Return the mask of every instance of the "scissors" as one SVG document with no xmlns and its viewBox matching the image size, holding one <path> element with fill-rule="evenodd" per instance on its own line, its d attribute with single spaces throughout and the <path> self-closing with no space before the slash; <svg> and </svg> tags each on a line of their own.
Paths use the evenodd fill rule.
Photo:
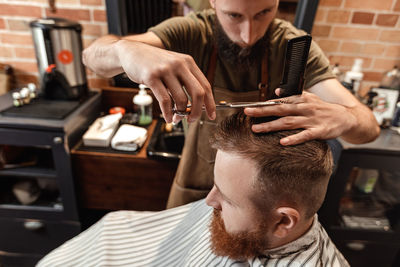
<svg viewBox="0 0 400 267">
<path fill-rule="evenodd" d="M 267 101 L 251 102 L 233 102 L 221 101 L 220 100 L 218 104 L 216 104 L 216 109 L 239 108 L 254 107 L 259 107 L 266 106 L 284 104 L 288 102 L 281 100 L 272 101 L 274 100 L 271 101 Z M 174 106 L 172 110 L 174 114 L 176 114 L 180 116 L 186 116 L 190 114 L 192 105 L 189 103 L 187 106 L 185 111 L 181 111 L 177 110 Z M 205 107 L 203 106 L 202 110 L 205 110 Z"/>
</svg>

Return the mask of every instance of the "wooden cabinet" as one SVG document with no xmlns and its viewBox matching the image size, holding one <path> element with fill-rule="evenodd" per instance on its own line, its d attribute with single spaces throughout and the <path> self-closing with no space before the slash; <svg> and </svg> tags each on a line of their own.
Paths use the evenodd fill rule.
<svg viewBox="0 0 400 267">
<path fill-rule="evenodd" d="M 81 207 L 85 209 L 106 210 L 161 210 L 165 209 L 169 193 L 177 166 L 178 160 L 156 160 L 148 158 L 146 154 L 146 149 L 153 132 L 156 125 L 156 119 L 152 123 L 148 128 L 148 138 L 144 145 L 138 153 L 127 153 L 109 149 L 100 149 L 84 147 L 80 143 L 71 151 L 74 172 L 74 176 L 76 177 L 78 197 Z M 132 111 L 132 98 L 137 93 L 138 89 L 108 87 L 102 90 L 102 110 L 106 112 L 113 106 L 123 106 L 128 112 Z M 155 100 L 153 107 L 154 117 L 159 117 L 159 111 L 158 104 Z"/>
</svg>

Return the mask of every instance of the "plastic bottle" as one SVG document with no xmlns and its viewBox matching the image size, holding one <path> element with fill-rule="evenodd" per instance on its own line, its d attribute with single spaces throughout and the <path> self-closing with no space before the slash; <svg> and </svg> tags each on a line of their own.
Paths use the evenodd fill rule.
<svg viewBox="0 0 400 267">
<path fill-rule="evenodd" d="M 348 83 L 353 84 L 353 89 L 356 95 L 360 87 L 361 82 L 363 78 L 363 74 L 361 71 L 362 69 L 363 59 L 357 59 L 356 58 L 352 67 L 351 71 L 346 72 L 344 80 L 344 82 Z"/>
<path fill-rule="evenodd" d="M 343 74 L 339 67 L 339 64 L 337 63 L 336 62 L 332 70 L 332 74 L 335 75 L 340 82 L 343 80 Z"/>
<path fill-rule="evenodd" d="M 384 73 L 380 86 L 382 88 L 390 88 L 399 90 L 400 88 L 400 71 L 397 66 L 394 66 L 393 69 Z"/>
<path fill-rule="evenodd" d="M 142 126 L 149 125 L 152 121 L 152 102 L 153 102 L 152 98 L 146 91 L 146 86 L 140 83 L 139 88 L 140 88 L 139 93 L 135 95 L 133 99 L 134 107 L 134 111 L 139 115 L 139 119 L 138 124 Z"/>
</svg>

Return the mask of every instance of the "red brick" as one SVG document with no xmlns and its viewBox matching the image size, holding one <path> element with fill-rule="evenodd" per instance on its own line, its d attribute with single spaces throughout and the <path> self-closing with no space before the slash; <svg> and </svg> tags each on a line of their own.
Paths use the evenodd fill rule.
<svg viewBox="0 0 400 267">
<path fill-rule="evenodd" d="M 326 40 L 326 39 L 324 40 L 320 40 L 317 42 L 320 47 L 325 53 L 334 52 L 338 51 L 339 45 L 339 41 L 330 40 Z"/>
<path fill-rule="evenodd" d="M 102 0 L 80 0 L 80 3 L 84 5 L 90 5 L 101 6 L 103 5 Z"/>
<path fill-rule="evenodd" d="M 400 11 L 400 0 L 396 0 L 396 3 L 394 7 L 394 11 Z"/>
<path fill-rule="evenodd" d="M 26 34 L 22 35 L 23 34 L 2 33 L 4 34 L 0 34 L 0 39 L 2 43 L 7 44 L 12 44 L 29 45 L 33 45 L 32 39 L 31 35 Z"/>
<path fill-rule="evenodd" d="M 8 19 L 8 23 L 9 27 L 10 30 L 19 31 L 30 31 L 29 24 L 30 23 L 26 20 L 10 19 Z"/>
<path fill-rule="evenodd" d="M 345 4 L 344 7 L 346 8 L 350 8 L 374 10 L 390 10 L 392 5 L 392 0 L 345 0 Z"/>
<path fill-rule="evenodd" d="M 5 29 L 6 27 L 4 19 L 0 18 L 0 29 Z"/>
<path fill-rule="evenodd" d="M 335 28 L 334 26 L 332 33 L 332 37 L 337 38 L 355 40 L 375 40 L 377 39 L 379 34 L 379 30 L 377 29 L 364 28 L 352 27 L 348 27 L 336 26 Z"/>
<path fill-rule="evenodd" d="M 89 10 L 79 9 L 58 9 L 57 8 L 56 13 L 51 13 L 49 9 L 46 9 L 46 16 L 55 16 L 70 19 L 76 21 L 89 21 L 90 19 L 90 14 Z"/>
<path fill-rule="evenodd" d="M 333 63 L 339 63 L 341 67 L 342 66 L 345 67 L 345 66 L 349 67 L 353 66 L 355 58 L 361 58 L 363 59 L 363 63 L 362 68 L 364 69 L 368 69 L 371 64 L 371 58 L 364 57 L 348 56 L 333 55 L 329 57 L 330 62 Z"/>
<path fill-rule="evenodd" d="M 337 6 L 337 7 L 341 5 L 342 4 L 342 0 L 321 0 L 319 3 L 320 6 Z"/>
<path fill-rule="evenodd" d="M 322 8 L 318 8 L 317 11 L 314 21 L 315 22 L 324 22 L 326 17 L 327 12 L 328 11 Z"/>
<path fill-rule="evenodd" d="M 320 25 L 316 24 L 315 26 L 314 24 L 312 31 L 312 35 L 320 37 L 328 37 L 330 35 L 331 29 L 333 27 L 326 25 Z"/>
<path fill-rule="evenodd" d="M 328 13 L 327 22 L 338 23 L 346 23 L 349 21 L 350 15 L 351 14 L 350 11 L 338 10 L 330 10 Z"/>
<path fill-rule="evenodd" d="M 8 63 L 14 67 L 17 71 L 30 72 L 38 72 L 37 64 L 36 62 L 26 61 L 21 61 L 15 62 L 17 61 L 12 61 Z"/>
<path fill-rule="evenodd" d="M 381 81 L 383 74 L 382 72 L 372 71 L 363 71 L 364 75 L 363 79 L 367 81 L 374 81 L 378 82 Z"/>
<path fill-rule="evenodd" d="M 400 57 L 400 45 L 394 46 L 396 45 L 388 45 L 385 53 L 385 56 L 392 57 Z"/>
<path fill-rule="evenodd" d="M 107 20 L 106 16 L 106 12 L 103 10 L 94 10 L 93 13 L 93 17 L 94 21 L 99 21 L 106 22 Z"/>
<path fill-rule="evenodd" d="M 84 36 L 82 37 L 83 47 L 84 49 L 88 47 L 92 43 L 97 39 L 93 37 Z"/>
<path fill-rule="evenodd" d="M 35 52 L 33 47 L 26 48 L 16 47 L 14 49 L 16 57 L 19 58 L 31 59 L 35 59 Z"/>
<path fill-rule="evenodd" d="M 2 46 L 0 49 L 0 57 L 9 57 L 9 58 L 13 57 L 13 49 L 10 47 L 6 47 Z"/>
<path fill-rule="evenodd" d="M 56 1 L 58 5 L 58 3 L 66 4 L 71 4 L 69 5 L 73 4 L 72 5 L 80 4 L 80 1 L 78 0 L 58 0 Z M 57 5 L 56 6 L 57 8 Z"/>
<path fill-rule="evenodd" d="M 359 24 L 372 24 L 375 15 L 374 13 L 364 12 L 354 12 L 352 19 L 352 23 Z"/>
<path fill-rule="evenodd" d="M 101 28 L 101 26 L 100 25 L 88 24 L 82 24 L 83 28 L 83 35 L 87 35 L 94 36 L 98 37 L 102 35 Z"/>
<path fill-rule="evenodd" d="M 389 42 L 400 43 L 400 30 L 383 30 L 379 39 L 380 40 L 385 42 Z"/>
<path fill-rule="evenodd" d="M 0 15 L 15 16 L 21 16 L 36 17 L 40 17 L 42 16 L 41 9 L 40 7 L 25 5 L 5 4 L 0 4 Z"/>
<path fill-rule="evenodd" d="M 16 73 L 16 80 L 17 82 L 16 87 L 20 87 L 25 86 L 27 85 L 25 84 L 32 83 L 38 84 L 38 73 L 34 74 L 27 74 L 26 72 L 22 72 L 17 70 Z"/>
<path fill-rule="evenodd" d="M 353 42 L 343 42 L 341 46 L 340 51 L 347 53 L 360 53 L 360 52 L 362 48 L 362 44 Z"/>
<path fill-rule="evenodd" d="M 376 24 L 382 26 L 394 27 L 398 21 L 399 15 L 391 14 L 379 14 L 376 21 Z"/>
<path fill-rule="evenodd" d="M 361 53 L 371 55 L 382 55 L 384 53 L 386 46 L 382 44 L 375 44 L 367 43 L 369 44 L 365 44 L 361 51 Z"/>
<path fill-rule="evenodd" d="M 374 66 L 373 64 L 373 69 L 378 70 L 380 70 L 379 69 L 384 71 L 392 69 L 394 65 L 400 66 L 400 58 L 396 59 L 375 59 Z"/>
</svg>

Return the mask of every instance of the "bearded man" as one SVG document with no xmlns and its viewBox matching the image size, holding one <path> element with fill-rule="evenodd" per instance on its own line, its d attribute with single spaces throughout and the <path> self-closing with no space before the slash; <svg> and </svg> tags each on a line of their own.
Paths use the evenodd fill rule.
<svg viewBox="0 0 400 267">
<path fill-rule="evenodd" d="M 221 100 L 228 101 L 260 101 L 280 97 L 279 85 L 282 77 L 287 39 L 307 34 L 289 23 L 275 18 L 280 0 L 210 0 L 211 9 L 181 17 L 171 18 L 152 28 L 147 33 L 122 37 L 109 35 L 100 38 L 83 51 L 84 64 L 98 74 L 109 77 L 125 72 L 131 80 L 148 85 L 159 103 L 166 122 L 178 121 L 182 118 L 173 113 L 173 107 L 179 111 L 185 111 L 190 97 L 192 108 L 187 118 L 191 124 L 186 138 L 181 160 L 171 190 L 168 207 L 173 207 L 204 198 L 213 186 L 213 168 L 216 151 L 211 148 L 208 142 L 210 134 L 215 130 L 216 123 L 224 118 L 227 114 L 216 112 L 215 103 Z M 280 141 L 282 145 L 292 145 L 315 139 L 325 140 L 339 137 L 351 143 L 362 143 L 371 141 L 379 135 L 379 127 L 371 111 L 362 104 L 337 81 L 331 71 L 329 62 L 315 42 L 312 42 L 305 74 L 305 92 L 301 95 L 289 97 L 284 101 L 288 104 L 245 109 L 246 114 L 253 117 L 279 116 L 279 119 L 254 125 L 252 130 L 259 133 L 280 130 L 299 129 L 303 130 L 287 136 Z M 207 112 L 202 112 L 203 106 Z"/>
<path fill-rule="evenodd" d="M 217 152 L 214 173 L 214 185 L 206 199 L 175 208 L 159 212 L 146 212 L 122 211 L 110 213 L 83 233 L 56 249 L 39 262 L 38 266 L 193 266 L 349 266 L 318 221 L 316 213 L 323 201 L 332 169 L 332 157 L 328 145 L 323 141 L 310 141 L 294 146 L 281 146 L 280 139 L 297 132 L 293 130 L 258 134 L 250 130 L 255 120 L 240 112 L 225 119 L 218 128 L 212 143 Z"/>
</svg>

